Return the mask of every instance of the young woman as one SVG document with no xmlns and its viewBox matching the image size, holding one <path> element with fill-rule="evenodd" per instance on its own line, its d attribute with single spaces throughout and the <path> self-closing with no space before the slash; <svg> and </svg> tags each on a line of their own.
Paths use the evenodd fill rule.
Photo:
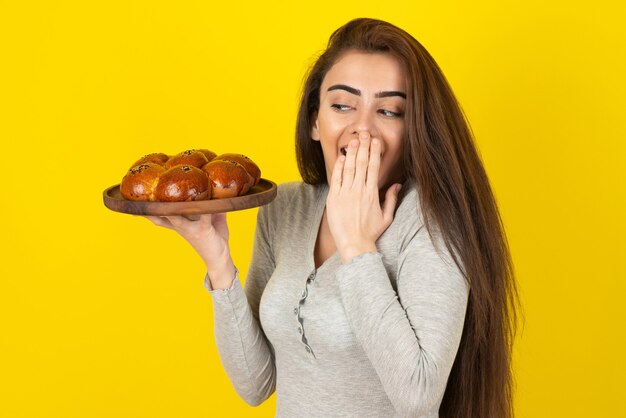
<svg viewBox="0 0 626 418">
<path fill-rule="evenodd" d="M 516 288 L 507 243 L 493 194 L 464 116 L 440 69 L 425 49 L 408 33 L 386 22 L 358 18 L 337 29 L 306 79 L 297 121 L 296 144 L 299 169 L 304 181 L 281 185 L 275 201 L 259 210 L 252 262 L 243 288 L 230 255 L 225 214 L 203 215 L 198 222 L 179 217 L 149 217 L 155 224 L 177 230 L 195 249 L 207 265 L 206 285 L 214 301 L 215 335 L 222 362 L 237 392 L 251 405 L 258 405 L 276 391 L 277 417 L 513 417 L 511 351 L 515 325 Z"/>
</svg>

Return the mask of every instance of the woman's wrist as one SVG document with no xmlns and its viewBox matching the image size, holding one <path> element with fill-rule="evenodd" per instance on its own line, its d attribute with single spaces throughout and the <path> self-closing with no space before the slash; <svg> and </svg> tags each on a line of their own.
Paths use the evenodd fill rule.
<svg viewBox="0 0 626 418">
<path fill-rule="evenodd" d="M 209 279 L 211 283 L 211 287 L 215 290 L 222 290 L 230 288 L 235 277 L 236 273 L 236 269 L 231 258 L 228 261 L 221 265 L 216 265 L 214 262 L 210 265 L 207 264 L 207 272 Z"/>
<path fill-rule="evenodd" d="M 355 257 L 362 254 L 372 252 L 376 252 L 377 250 L 375 243 L 371 242 L 362 243 L 351 245 L 347 245 L 340 249 L 339 252 L 341 259 L 342 263 L 347 263 Z"/>
</svg>

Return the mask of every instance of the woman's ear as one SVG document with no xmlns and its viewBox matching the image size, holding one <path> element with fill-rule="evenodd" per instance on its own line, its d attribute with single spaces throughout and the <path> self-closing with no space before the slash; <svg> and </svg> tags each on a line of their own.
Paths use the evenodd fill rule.
<svg viewBox="0 0 626 418">
<path fill-rule="evenodd" d="M 315 112 L 311 115 L 311 139 L 315 141 L 319 141 L 320 140 L 318 124 L 318 114 L 319 113 Z"/>
</svg>

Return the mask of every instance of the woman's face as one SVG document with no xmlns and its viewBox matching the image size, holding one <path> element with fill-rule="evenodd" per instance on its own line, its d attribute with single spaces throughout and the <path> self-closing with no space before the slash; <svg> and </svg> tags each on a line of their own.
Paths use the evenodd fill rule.
<svg viewBox="0 0 626 418">
<path fill-rule="evenodd" d="M 390 55 L 382 53 L 369 53 L 358 51 L 349 51 L 343 55 L 330 69 L 323 80 L 320 90 L 320 107 L 318 113 L 313 115 L 311 136 L 313 140 L 320 141 L 324 156 L 327 178 L 330 182 L 333 167 L 338 157 L 347 146 L 351 139 L 359 139 L 359 132 L 369 132 L 371 139 L 378 138 L 382 143 L 381 166 L 379 172 L 379 189 L 383 189 L 395 182 L 401 182 L 403 141 L 405 127 L 406 85 L 404 69 L 399 61 Z"/>
</svg>

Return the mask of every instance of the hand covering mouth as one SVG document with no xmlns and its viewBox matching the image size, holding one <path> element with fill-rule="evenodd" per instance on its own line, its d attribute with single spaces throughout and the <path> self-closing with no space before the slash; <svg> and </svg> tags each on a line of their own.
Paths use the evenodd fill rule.
<svg viewBox="0 0 626 418">
<path fill-rule="evenodd" d="M 340 153 L 345 156 L 347 155 L 347 146 L 343 147 L 340 148 Z M 381 158 L 383 154 L 381 151 Z"/>
</svg>

